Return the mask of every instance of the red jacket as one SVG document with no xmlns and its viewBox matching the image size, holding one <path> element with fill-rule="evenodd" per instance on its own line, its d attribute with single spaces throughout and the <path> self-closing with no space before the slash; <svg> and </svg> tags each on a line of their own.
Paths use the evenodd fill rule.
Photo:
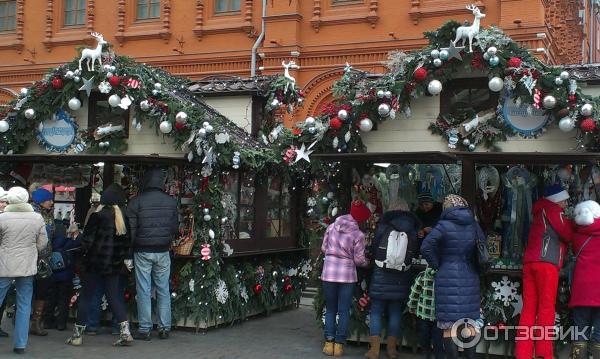
<svg viewBox="0 0 600 359">
<path fill-rule="evenodd" d="M 562 208 L 558 205 L 544 198 L 534 202 L 533 209 L 533 218 L 523 259 L 523 263 L 546 262 L 553 262 L 552 258 L 556 259 L 555 263 L 559 268 L 562 267 L 566 249 L 566 242 L 572 241 L 573 237 L 573 222 L 564 216 Z M 546 223 L 552 227 L 561 240 L 556 243 L 545 243 L 543 238 L 546 231 L 546 227 L 544 223 L 544 212 L 546 219 Z"/>
<path fill-rule="evenodd" d="M 600 307 L 600 261 L 597 260 L 600 258 L 600 220 L 596 219 L 593 224 L 586 226 L 579 226 L 572 242 L 574 254 L 577 254 L 582 246 L 591 235 L 591 238 L 581 252 L 577 260 L 575 267 L 571 292 L 570 307 L 588 306 L 595 307 Z"/>
</svg>

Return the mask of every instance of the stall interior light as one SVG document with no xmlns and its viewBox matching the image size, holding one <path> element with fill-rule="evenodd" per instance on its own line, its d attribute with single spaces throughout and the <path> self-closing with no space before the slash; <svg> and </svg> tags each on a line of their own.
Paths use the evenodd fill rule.
<svg viewBox="0 0 600 359">
<path fill-rule="evenodd" d="M 104 166 L 104 162 L 97 162 L 99 163 L 95 163 L 94 166 L 98 167 L 102 167 Z"/>
<path fill-rule="evenodd" d="M 388 163 L 374 163 L 375 166 L 386 168 L 390 166 L 392 164 Z"/>
</svg>

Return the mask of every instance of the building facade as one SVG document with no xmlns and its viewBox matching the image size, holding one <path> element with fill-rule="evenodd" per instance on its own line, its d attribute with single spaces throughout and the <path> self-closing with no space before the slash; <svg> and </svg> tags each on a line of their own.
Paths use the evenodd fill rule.
<svg viewBox="0 0 600 359">
<path fill-rule="evenodd" d="M 437 28 L 447 20 L 472 21 L 472 16 L 465 6 L 474 3 L 487 16 L 481 21 L 482 26 L 496 25 L 547 63 L 585 63 L 597 60 L 600 38 L 597 34 L 596 0 L 281 0 L 0 0 L 0 102 L 6 102 L 15 96 L 21 87 L 41 78 L 51 68 L 76 56 L 76 47 L 96 45 L 90 32 L 102 33 L 119 54 L 131 56 L 137 60 L 195 80 L 224 75 L 246 77 L 281 73 L 283 62 L 293 61 L 299 66 L 289 71 L 306 94 L 305 106 L 286 118 L 288 125 L 320 110 L 321 105 L 330 101 L 333 82 L 340 76 L 346 63 L 364 70 L 377 73 L 385 70 L 382 64 L 391 50 L 410 50 L 427 45 L 422 32 Z"/>
</svg>

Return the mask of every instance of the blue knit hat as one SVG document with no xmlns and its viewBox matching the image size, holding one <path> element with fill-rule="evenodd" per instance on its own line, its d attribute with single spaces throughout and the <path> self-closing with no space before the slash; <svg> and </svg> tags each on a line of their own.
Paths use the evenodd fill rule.
<svg viewBox="0 0 600 359">
<path fill-rule="evenodd" d="M 569 199 L 570 197 L 567 191 L 559 184 L 555 184 L 545 187 L 544 197 L 548 200 L 553 202 L 556 203 Z"/>
<path fill-rule="evenodd" d="M 49 191 L 43 188 L 38 188 L 38 189 L 32 192 L 31 197 L 33 202 L 39 205 L 47 201 L 52 201 L 54 197 L 52 193 Z"/>
</svg>

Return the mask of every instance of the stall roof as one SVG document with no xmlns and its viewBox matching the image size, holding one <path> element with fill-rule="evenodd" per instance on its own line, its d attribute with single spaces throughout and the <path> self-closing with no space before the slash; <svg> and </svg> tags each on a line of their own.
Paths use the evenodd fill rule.
<svg viewBox="0 0 600 359">
<path fill-rule="evenodd" d="M 37 155 L 21 154 L 13 155 L 0 155 L 0 162 L 12 162 L 16 164 L 32 162 L 41 163 L 63 164 L 92 163 L 106 162 L 111 163 L 133 163 L 156 164 L 186 164 L 190 163 L 183 156 L 179 157 L 171 157 L 155 155 L 118 155 L 100 154 L 96 155 L 88 154 L 75 155 L 59 154 L 54 155 L 42 154 Z"/>
<path fill-rule="evenodd" d="M 423 152 L 378 152 L 356 153 L 313 154 L 312 158 L 330 162 L 348 162 L 377 163 L 456 163 L 457 159 L 455 154 L 451 153 L 435 151 L 425 151 Z"/>
<path fill-rule="evenodd" d="M 207 96 L 239 95 L 244 94 L 262 94 L 267 92 L 269 84 L 276 77 L 272 76 L 262 76 L 254 78 L 242 78 L 237 76 L 223 75 L 215 75 L 190 83 L 187 89 L 196 95 Z"/>
</svg>

